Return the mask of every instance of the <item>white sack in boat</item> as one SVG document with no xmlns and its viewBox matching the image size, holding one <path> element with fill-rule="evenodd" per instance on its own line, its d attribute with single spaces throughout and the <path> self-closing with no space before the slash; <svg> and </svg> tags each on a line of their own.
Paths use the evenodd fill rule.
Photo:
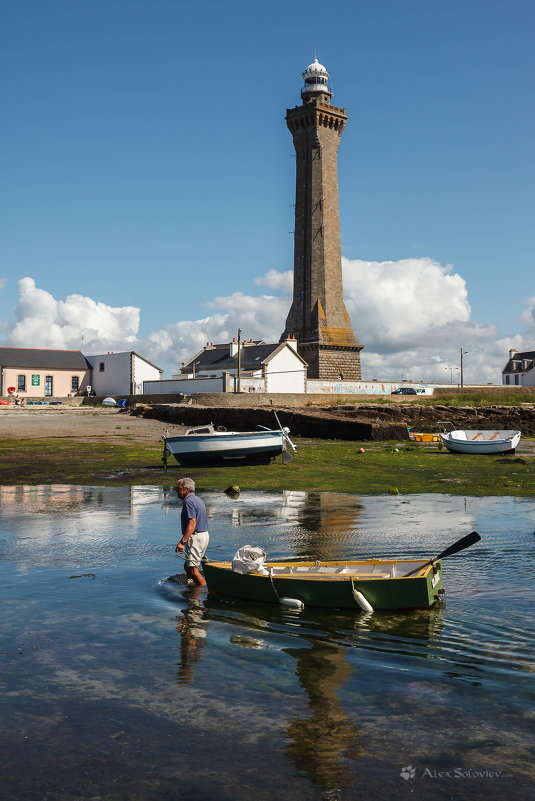
<svg viewBox="0 0 535 801">
<path fill-rule="evenodd" d="M 239 573 L 244 574 L 251 572 L 257 571 L 262 569 L 266 559 L 266 554 L 264 550 L 257 546 L 246 545 L 238 549 L 232 561 L 232 570 Z"/>
</svg>

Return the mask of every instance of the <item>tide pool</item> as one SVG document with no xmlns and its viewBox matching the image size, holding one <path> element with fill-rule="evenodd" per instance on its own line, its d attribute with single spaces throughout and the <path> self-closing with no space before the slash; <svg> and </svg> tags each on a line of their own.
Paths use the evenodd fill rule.
<svg viewBox="0 0 535 801">
<path fill-rule="evenodd" d="M 534 654 L 535 500 L 506 497 L 476 498 L 444 495 L 364 496 L 324 492 L 243 492 L 234 500 L 219 492 L 202 492 L 210 522 L 209 557 L 226 560 L 243 544 L 261 545 L 271 558 L 432 557 L 475 528 L 483 541 L 444 562 L 445 601 L 431 610 L 364 617 L 356 613 L 307 609 L 299 612 L 207 594 L 186 586 L 181 561 L 175 555 L 181 505 L 171 488 L 139 486 L 108 488 L 59 486 L 0 486 L 0 684 L 2 695 L 0 770 L 1 797 L 7 801 L 122 801 L 310 799 L 338 800 L 399 798 L 484 799 L 533 796 Z"/>
</svg>

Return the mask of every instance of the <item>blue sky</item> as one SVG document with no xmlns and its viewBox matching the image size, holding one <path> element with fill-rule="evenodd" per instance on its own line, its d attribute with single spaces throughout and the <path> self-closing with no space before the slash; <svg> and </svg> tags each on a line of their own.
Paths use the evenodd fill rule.
<svg viewBox="0 0 535 801">
<path fill-rule="evenodd" d="M 509 346 L 535 350 L 533 98 L 535 4 L 530 0 L 356 0 L 330 3 L 260 2 L 192 3 L 129 0 L 51 1 L 4 4 L 0 21 L 0 66 L 2 98 L 0 228 L 0 339 L 21 346 L 81 347 L 104 350 L 133 346 L 171 372 L 207 338 L 213 341 L 242 327 L 246 336 L 276 340 L 282 330 L 291 288 L 294 175 L 293 143 L 284 122 L 285 108 L 300 104 L 301 73 L 316 53 L 330 72 L 335 104 L 348 108 L 349 120 L 339 150 L 341 228 L 347 303 L 355 331 L 366 347 L 362 357 L 368 376 L 449 379 L 446 368 L 462 345 L 473 354 L 472 380 L 499 381 Z"/>
</svg>

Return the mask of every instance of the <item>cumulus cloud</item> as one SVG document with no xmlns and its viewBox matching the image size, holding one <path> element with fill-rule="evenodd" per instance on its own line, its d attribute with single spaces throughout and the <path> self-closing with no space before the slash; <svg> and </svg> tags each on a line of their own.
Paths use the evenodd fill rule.
<svg viewBox="0 0 535 801">
<path fill-rule="evenodd" d="M 7 278 L 3 277 L 0 277 L 0 291 L 3 290 L 7 283 Z"/>
<path fill-rule="evenodd" d="M 274 269 L 272 269 L 263 276 L 255 278 L 254 281 L 255 285 L 262 286 L 277 291 L 281 291 L 287 294 L 291 294 L 293 286 L 293 271 L 289 270 L 288 271 L 280 272 Z"/>
<path fill-rule="evenodd" d="M 464 363 L 466 381 L 501 383 L 500 372 L 506 361 L 507 349 L 503 350 L 494 361 L 490 358 L 489 345 L 498 332 L 494 325 L 477 323 L 470 319 L 471 312 L 465 280 L 449 266 L 424 257 L 381 262 L 343 259 L 344 295 L 354 330 L 365 347 L 361 354 L 363 373 L 369 378 L 377 377 L 393 380 L 404 379 L 438 381 L 458 381 L 460 369 L 460 347 L 470 352 Z"/>
<path fill-rule="evenodd" d="M 229 343 L 237 334 L 238 328 L 242 329 L 243 338 L 261 339 L 267 342 L 276 342 L 283 330 L 289 303 L 287 298 L 264 295 L 259 297 L 250 296 L 237 292 L 229 296 L 216 298 L 205 304 L 215 312 L 200 320 L 171 323 L 160 330 L 152 332 L 142 343 L 148 358 L 159 365 L 172 364 L 172 371 L 176 372 L 184 361 L 188 359 L 208 343 Z"/>
<path fill-rule="evenodd" d="M 465 280 L 451 268 L 426 257 L 383 262 L 343 259 L 344 296 L 354 331 L 365 348 L 361 354 L 364 378 L 458 381 L 461 345 L 467 353 L 464 360 L 466 382 L 501 383 L 501 372 L 511 346 L 523 351 L 532 349 L 535 330 L 535 296 L 527 300 L 523 318 L 525 331 L 509 338 L 499 338 L 495 325 L 473 321 Z M 271 270 L 254 282 L 271 293 L 254 296 L 239 292 L 207 300 L 205 305 L 209 313 L 200 319 L 173 321 L 145 335 L 140 334 L 140 309 L 135 307 L 113 307 L 80 295 L 71 295 L 59 301 L 28 277 L 19 281 L 19 298 L 15 311 L 16 323 L 5 333 L 5 343 L 23 347 L 81 348 L 85 353 L 134 349 L 164 369 L 167 375 L 178 371 L 181 365 L 208 342 L 221 343 L 231 341 L 241 327 L 243 337 L 276 342 L 283 330 L 292 295 L 293 272 Z"/>
<path fill-rule="evenodd" d="M 15 308 L 16 323 L 10 333 L 9 338 L 10 344 L 20 347 L 39 347 L 79 349 L 83 346 L 83 350 L 87 353 L 111 349 L 119 345 L 129 346 L 136 341 L 136 336 L 139 328 L 140 310 L 134 307 L 113 307 L 80 295 L 69 295 L 64 301 L 55 299 L 50 293 L 37 287 L 34 280 L 29 276 L 19 280 L 19 298 Z"/>
<path fill-rule="evenodd" d="M 535 336 L 535 296 L 531 296 L 526 303 L 526 307 L 523 313 L 522 318 L 526 326 L 527 332 L 528 330 L 533 340 Z"/>
</svg>

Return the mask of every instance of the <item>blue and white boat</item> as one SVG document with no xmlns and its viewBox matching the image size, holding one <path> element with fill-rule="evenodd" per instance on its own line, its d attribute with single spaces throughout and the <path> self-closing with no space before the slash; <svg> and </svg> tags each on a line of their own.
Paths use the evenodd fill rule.
<svg viewBox="0 0 535 801">
<path fill-rule="evenodd" d="M 286 448 L 288 443 L 296 450 L 288 435 L 290 429 L 281 427 L 277 430 L 266 429 L 257 431 L 242 432 L 228 431 L 221 427 L 215 428 L 212 424 L 190 428 L 183 435 L 162 437 L 164 444 L 164 461 L 169 455 L 173 455 L 177 462 L 182 466 L 224 463 L 268 464 L 273 458 L 282 453 L 284 463 L 292 459 Z"/>
</svg>

